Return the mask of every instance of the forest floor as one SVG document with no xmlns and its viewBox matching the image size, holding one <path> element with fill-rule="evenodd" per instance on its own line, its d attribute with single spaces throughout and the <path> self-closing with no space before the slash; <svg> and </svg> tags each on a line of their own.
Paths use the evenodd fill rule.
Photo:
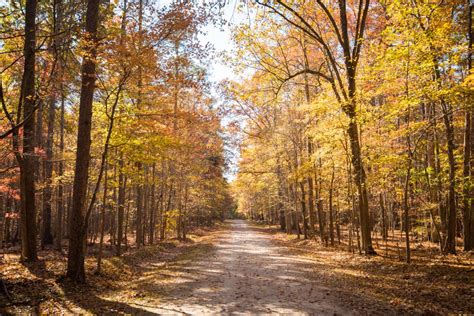
<svg viewBox="0 0 474 316">
<path fill-rule="evenodd" d="M 92 256 L 87 262 L 88 284 L 77 286 L 61 279 L 65 269 L 65 256 L 51 251 L 40 252 L 41 263 L 33 265 L 21 265 L 12 254 L 6 257 L 0 267 L 0 272 L 11 299 L 0 295 L 0 313 L 67 313 L 98 314 L 118 312 L 132 314 L 198 314 L 223 313 L 358 314 L 437 314 L 474 312 L 474 268 L 472 256 L 439 257 L 424 261 L 415 256 L 411 265 L 381 255 L 369 258 L 333 247 L 326 248 L 313 241 L 298 240 L 292 235 L 280 234 L 276 229 L 239 220 L 228 222 L 213 229 L 194 233 L 188 242 L 180 243 L 173 241 L 131 250 L 120 258 L 112 257 L 104 258 L 102 275 L 94 275 L 95 260 Z"/>
<path fill-rule="evenodd" d="M 396 237 L 398 233 L 388 239 L 387 243 L 383 243 L 379 235 L 374 237 L 376 256 L 365 256 L 349 252 L 347 244 L 342 243 L 333 247 L 325 247 L 319 241 L 299 239 L 295 234 L 287 234 L 278 230 L 275 226 L 255 224 L 257 229 L 273 236 L 273 242 L 293 255 L 312 261 L 316 278 L 320 284 L 337 291 L 341 304 L 352 307 L 357 313 L 394 314 L 422 314 L 426 315 L 465 314 L 474 314 L 474 253 L 458 251 L 458 255 L 441 255 L 435 243 L 413 243 L 411 253 L 412 261 L 409 265 L 404 262 L 404 250 Z"/>
</svg>

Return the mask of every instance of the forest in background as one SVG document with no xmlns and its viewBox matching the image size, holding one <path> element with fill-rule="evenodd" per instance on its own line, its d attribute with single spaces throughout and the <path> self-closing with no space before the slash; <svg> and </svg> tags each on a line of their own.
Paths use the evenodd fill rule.
<svg viewBox="0 0 474 316">
<path fill-rule="evenodd" d="M 410 249 L 414 247 L 437 247 L 440 253 L 453 254 L 462 250 L 471 251 L 474 247 L 474 136 L 472 52 L 472 1 L 460 0 L 421 1 L 417 0 L 361 1 L 255 1 L 250 8 L 254 18 L 252 22 L 235 28 L 234 37 L 238 47 L 236 58 L 230 60 L 243 72 L 253 68 L 253 73 L 241 82 L 230 82 L 223 91 L 230 104 L 228 110 L 234 118 L 231 127 L 243 134 L 238 176 L 232 185 L 240 210 L 252 218 L 279 225 L 281 229 L 308 238 L 317 238 L 325 245 L 344 242 L 351 251 L 368 254 L 376 254 L 374 238 L 381 253 L 396 246 L 398 258 L 410 263 Z"/>
<path fill-rule="evenodd" d="M 216 3 L 202 4 L 186 1 L 171 2 L 164 7 L 150 1 L 77 1 L 73 0 L 33 1 L 7 1 L 0 6 L 1 36 L 0 71 L 1 131 L 0 237 L 4 251 L 15 252 L 21 244 L 21 261 L 38 261 L 37 249 L 54 249 L 68 252 L 67 277 L 81 282 L 85 280 L 84 262 L 89 246 L 97 247 L 97 268 L 99 272 L 103 248 L 119 256 L 132 245 L 148 245 L 167 238 L 185 239 L 191 228 L 211 225 L 215 219 L 221 220 L 232 204 L 223 174 L 225 161 L 220 114 L 211 93 L 212 86 L 208 78 L 207 68 L 214 53 L 213 48 L 200 42 L 198 37 L 205 25 L 219 22 L 215 15 L 220 8 Z"/>
</svg>

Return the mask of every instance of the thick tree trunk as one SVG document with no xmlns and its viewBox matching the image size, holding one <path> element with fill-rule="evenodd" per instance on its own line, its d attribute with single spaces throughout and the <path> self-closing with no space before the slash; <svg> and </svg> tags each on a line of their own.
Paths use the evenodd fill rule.
<svg viewBox="0 0 474 316">
<path fill-rule="evenodd" d="M 68 257 L 67 276 L 73 280 L 79 282 L 85 282 L 85 270 L 84 265 L 87 227 L 86 216 L 86 198 L 89 175 L 90 152 L 91 142 L 92 108 L 96 77 L 96 65 L 97 31 L 99 16 L 99 7 L 100 1 L 92 0 L 88 0 L 86 19 L 86 31 L 85 36 L 89 43 L 84 49 L 84 54 L 82 66 L 82 78 L 78 128 L 76 159 L 73 192 L 72 205 L 69 223 L 69 248 Z"/>
<path fill-rule="evenodd" d="M 23 126 L 23 152 L 19 161 L 20 171 L 21 213 L 21 260 L 26 261 L 36 261 L 37 257 L 36 238 L 37 230 L 35 202 L 35 168 L 36 170 L 34 146 L 35 148 L 35 117 L 34 117 L 36 97 L 35 84 L 35 66 L 36 44 L 36 18 L 37 0 L 27 0 L 25 6 L 25 29 L 24 52 L 24 69 L 20 102 L 23 106 L 23 119 L 25 122 Z"/>
</svg>

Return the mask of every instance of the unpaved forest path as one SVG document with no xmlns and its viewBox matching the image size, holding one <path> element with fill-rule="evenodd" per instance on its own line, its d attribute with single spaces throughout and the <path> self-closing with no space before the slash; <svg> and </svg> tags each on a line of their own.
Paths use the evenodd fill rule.
<svg viewBox="0 0 474 316">
<path fill-rule="evenodd" d="M 176 313 L 197 314 L 222 313 L 279 313 L 302 314 L 349 314 L 354 313 L 338 305 L 338 298 L 329 289 L 322 286 L 313 276 L 314 262 L 289 254 L 284 249 L 273 242 L 271 235 L 259 231 L 242 220 L 230 221 L 230 229 L 219 236 L 216 245 L 216 250 L 204 258 L 201 258 L 180 270 L 180 274 L 173 281 L 173 288 L 162 296 L 157 305 L 138 306 L 150 312 L 164 314 Z"/>
</svg>

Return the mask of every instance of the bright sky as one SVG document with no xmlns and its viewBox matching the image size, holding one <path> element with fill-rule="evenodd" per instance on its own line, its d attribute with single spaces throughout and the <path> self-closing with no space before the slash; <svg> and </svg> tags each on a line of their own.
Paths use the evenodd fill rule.
<svg viewBox="0 0 474 316">
<path fill-rule="evenodd" d="M 243 14 L 238 12 L 237 8 L 238 0 L 230 0 L 223 9 L 223 19 L 228 23 L 221 27 L 210 25 L 205 28 L 207 34 L 203 36 L 201 40 L 204 42 L 208 42 L 212 44 L 216 50 L 216 52 L 231 52 L 234 47 L 231 34 L 231 29 L 234 25 L 238 25 L 244 21 Z M 218 82 L 224 79 L 229 79 L 235 77 L 235 75 L 230 67 L 224 64 L 221 59 L 215 59 L 212 64 L 212 69 L 209 69 L 211 81 Z"/>
<path fill-rule="evenodd" d="M 228 23 L 221 27 L 210 25 L 205 28 L 206 34 L 200 39 L 204 45 L 204 43 L 211 43 L 214 47 L 217 53 L 222 52 L 231 53 L 234 48 L 231 31 L 232 27 L 246 21 L 246 16 L 238 11 L 237 6 L 239 0 L 230 0 L 223 10 L 223 19 Z M 221 58 L 212 59 L 211 68 L 209 71 L 209 77 L 215 84 L 225 79 L 237 79 L 237 74 L 235 74 L 230 66 L 226 65 Z M 232 157 L 230 161 L 230 169 L 226 171 L 224 175 L 229 181 L 233 181 L 235 178 L 238 166 L 239 154 L 238 148 L 226 147 L 226 150 L 232 152 Z M 222 124 L 225 125 L 227 121 L 224 117 Z"/>
</svg>

